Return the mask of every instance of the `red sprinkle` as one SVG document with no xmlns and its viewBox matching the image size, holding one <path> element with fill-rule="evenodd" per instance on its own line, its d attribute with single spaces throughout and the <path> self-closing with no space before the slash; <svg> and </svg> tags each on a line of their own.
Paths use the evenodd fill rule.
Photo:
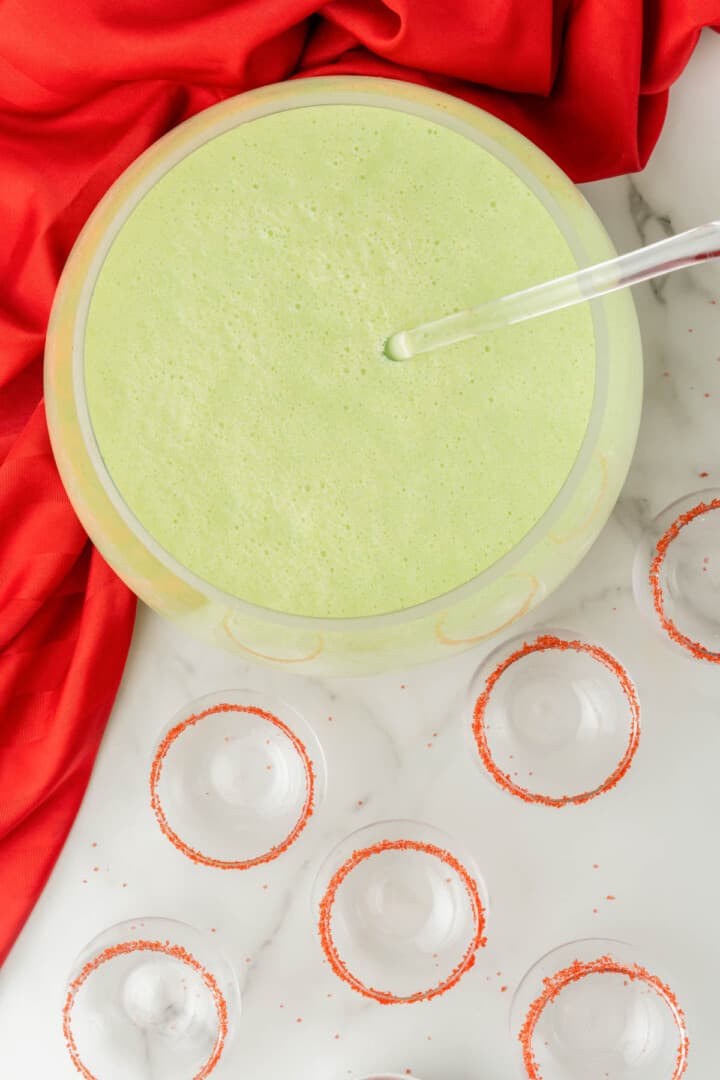
<svg viewBox="0 0 720 1080">
<path fill-rule="evenodd" d="M 152 764 L 150 779 L 151 806 L 162 832 L 173 845 L 195 863 L 221 869 L 243 870 L 272 861 L 289 848 L 306 826 L 314 810 L 315 794 L 315 776 L 313 766 L 305 746 L 293 731 L 276 716 L 255 706 L 241 706 L 230 704 L 219 704 L 186 718 L 172 728 L 166 735 L 159 746 Z M 286 838 L 267 852 L 253 858 L 244 860 L 222 860 L 208 856 L 191 847 L 176 834 L 168 822 L 159 797 L 158 788 L 164 761 L 173 743 L 188 727 L 193 726 L 206 717 L 225 712 L 241 712 L 259 717 L 273 725 L 288 738 L 303 765 L 306 784 L 306 798 L 299 818 Z"/>
<path fill-rule="evenodd" d="M 638 746 L 640 737 L 640 710 L 636 691 L 627 673 L 617 660 L 600 647 L 576 640 L 565 640 L 552 635 L 541 635 L 533 642 L 525 644 L 500 663 L 487 679 L 484 690 L 478 698 L 474 710 L 473 731 L 479 754 L 485 767 L 497 784 L 511 794 L 528 803 L 535 803 L 557 808 L 571 804 L 580 805 L 614 788 L 629 770 Z M 573 650 L 587 654 L 607 668 L 617 679 L 629 705 L 631 716 L 629 740 L 623 757 L 611 775 L 600 785 L 591 791 L 558 797 L 552 797 L 530 791 L 514 781 L 509 774 L 502 771 L 495 762 L 490 751 L 485 728 L 485 714 L 490 697 L 497 682 L 512 664 L 535 652 L 541 652 L 553 649 L 564 651 Z"/>
<path fill-rule="evenodd" d="M 382 1004 L 411 1003 L 431 1000 L 443 994 L 458 983 L 464 974 L 474 966 L 476 951 L 487 943 L 484 934 L 486 917 L 476 882 L 461 863 L 451 853 L 431 844 L 418 841 L 398 839 L 381 841 L 368 847 L 355 851 L 350 857 L 334 874 L 320 903 L 318 926 L 321 944 L 327 960 L 336 975 L 359 993 Z M 437 858 L 455 873 L 464 886 L 472 907 L 475 926 L 475 932 L 464 955 L 450 975 L 437 986 L 402 997 L 390 992 L 367 986 L 351 973 L 339 954 L 332 934 L 332 914 L 338 890 L 348 876 L 356 867 L 370 858 L 388 851 L 415 851 Z"/>
</svg>

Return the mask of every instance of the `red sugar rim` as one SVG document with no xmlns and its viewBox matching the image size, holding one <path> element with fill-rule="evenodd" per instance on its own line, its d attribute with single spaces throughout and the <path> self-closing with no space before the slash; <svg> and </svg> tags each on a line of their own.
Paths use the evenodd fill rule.
<svg viewBox="0 0 720 1080">
<path fill-rule="evenodd" d="M 655 555 L 651 563 L 649 578 L 654 607 L 662 627 L 670 638 L 678 645 L 691 653 L 695 658 L 720 663 L 720 653 L 709 650 L 700 643 L 693 640 L 679 630 L 674 622 L 665 612 L 662 586 L 660 580 L 660 572 L 669 547 L 685 527 L 697 518 L 708 512 L 720 509 L 720 498 L 716 498 L 707 503 L 701 502 L 690 510 L 680 515 L 669 527 L 656 544 Z"/>
<path fill-rule="evenodd" d="M 568 640 L 552 635 L 542 635 L 532 642 L 526 643 L 503 660 L 488 677 L 484 689 L 475 703 L 472 729 L 479 754 L 485 768 L 497 784 L 512 795 L 526 802 L 557 808 L 572 804 L 581 805 L 614 788 L 628 772 L 639 744 L 640 734 L 640 711 L 638 698 L 630 677 L 620 663 L 601 647 L 577 640 Z M 535 652 L 542 652 L 550 649 L 569 650 L 586 653 L 605 667 L 616 677 L 629 705 L 631 716 L 630 732 L 627 748 L 617 767 L 602 784 L 590 791 L 578 794 L 553 797 L 533 792 L 516 783 L 508 773 L 502 771 L 494 760 L 489 747 L 485 725 L 485 714 L 491 694 L 497 682 L 512 664 Z"/>
<path fill-rule="evenodd" d="M 684 1015 L 671 989 L 639 965 L 619 963 L 607 955 L 588 962 L 576 961 L 566 968 L 544 980 L 544 990 L 531 1005 L 522 1028 L 518 1036 L 521 1045 L 524 1065 L 529 1080 L 543 1080 L 532 1046 L 536 1027 L 545 1008 L 554 1002 L 562 991 L 571 984 L 593 974 L 618 974 L 631 981 L 639 980 L 645 983 L 666 1002 L 671 1011 L 680 1037 L 675 1069 L 670 1080 L 679 1080 L 686 1070 L 689 1050 L 689 1040 Z"/>
<path fill-rule="evenodd" d="M 447 646 L 464 645 L 470 645 L 484 641 L 502 632 L 528 613 L 540 588 L 540 581 L 533 575 L 523 573 L 508 575 L 520 579 L 527 579 L 529 586 L 528 593 L 519 609 L 503 623 L 484 633 L 464 638 L 451 638 L 444 632 L 444 624 L 447 618 L 447 613 L 443 614 L 436 624 L 435 632 L 440 643 Z"/>
<path fill-rule="evenodd" d="M 218 1035 L 210 1056 L 199 1072 L 195 1074 L 193 1080 L 204 1080 L 216 1067 L 224 1050 L 228 1034 L 228 1011 L 226 1001 L 213 975 L 203 967 L 193 955 L 180 946 L 165 942 L 139 939 L 121 943 L 108 948 L 84 965 L 77 977 L 71 982 L 63 1009 L 63 1031 L 68 1052 L 75 1068 L 87 1080 L 102 1080 L 89 1071 L 82 1061 L 72 1032 L 71 1015 L 77 994 L 90 975 L 104 963 L 118 956 L 138 952 L 160 953 L 182 961 L 199 975 L 212 996 L 218 1019 Z"/>
<path fill-rule="evenodd" d="M 240 641 L 235 635 L 230 625 L 230 614 L 226 614 L 222 621 L 222 625 L 225 632 L 235 645 L 252 656 L 275 663 L 284 664 L 292 664 L 309 662 L 317 658 L 324 651 L 324 639 L 322 634 L 317 634 L 317 644 L 314 649 L 305 655 L 297 657 L 279 657 L 256 650 Z"/>
<path fill-rule="evenodd" d="M 474 966 L 477 949 L 486 945 L 484 934 L 486 917 L 477 884 L 465 867 L 449 852 L 433 844 L 410 840 L 399 839 L 382 841 L 355 851 L 345 863 L 334 873 L 320 903 L 319 928 L 320 939 L 325 956 L 335 974 L 357 992 L 382 1004 L 412 1003 L 431 1000 L 443 994 L 457 984 L 464 974 Z M 415 851 L 438 858 L 450 868 L 461 880 L 471 903 L 475 927 L 475 931 L 463 957 L 448 977 L 435 987 L 406 996 L 398 996 L 390 992 L 368 987 L 351 973 L 339 954 L 332 933 L 332 913 L 338 889 L 353 870 L 368 858 L 387 851 Z"/>
<path fill-rule="evenodd" d="M 295 841 L 306 826 L 314 810 L 316 783 L 314 768 L 305 746 L 295 733 L 276 716 L 255 706 L 226 704 L 219 704 L 187 717 L 170 729 L 159 745 L 152 763 L 150 777 L 151 805 L 161 831 L 177 849 L 197 864 L 225 870 L 243 870 L 271 862 L 288 849 Z M 158 788 L 164 761 L 175 740 L 189 727 L 211 715 L 224 712 L 246 713 L 257 716 L 272 724 L 288 738 L 304 767 L 306 783 L 306 798 L 298 820 L 287 837 L 267 852 L 249 859 L 241 860 L 223 860 L 206 855 L 189 845 L 178 836 L 168 822 L 159 797 Z"/>
</svg>

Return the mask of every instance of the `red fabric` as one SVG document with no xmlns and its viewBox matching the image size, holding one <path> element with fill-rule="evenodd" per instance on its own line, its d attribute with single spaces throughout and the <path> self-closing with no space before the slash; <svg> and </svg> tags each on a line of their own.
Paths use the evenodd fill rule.
<svg viewBox="0 0 720 1080">
<path fill-rule="evenodd" d="M 107 187 L 144 148 L 177 122 L 229 95 L 290 76 L 342 72 L 392 76 L 434 85 L 485 107 L 527 133 L 579 181 L 635 170 L 644 164 L 663 124 L 669 86 L 686 64 L 703 25 L 720 26 L 720 0 L 375 0 L 167 0 L 5 0 L 0 9 L 0 670 L 0 961 L 4 957 L 47 879 L 79 805 L 126 660 L 135 601 L 87 542 L 62 489 L 51 457 L 41 398 L 41 352 L 50 303 L 61 266 L 83 222 Z"/>
</svg>

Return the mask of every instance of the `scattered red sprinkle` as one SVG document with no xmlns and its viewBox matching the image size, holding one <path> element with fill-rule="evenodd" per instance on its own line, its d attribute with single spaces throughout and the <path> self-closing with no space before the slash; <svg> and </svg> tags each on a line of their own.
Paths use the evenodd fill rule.
<svg viewBox="0 0 720 1080">
<path fill-rule="evenodd" d="M 703 396 L 707 399 L 711 396 L 709 392 L 705 392 Z"/>
<path fill-rule="evenodd" d="M 607 895 L 606 899 L 609 901 L 613 901 L 617 899 L 616 898 L 614 895 Z"/>
<path fill-rule="evenodd" d="M 98 842 L 92 842 L 91 845 L 92 848 L 96 848 L 98 846 L 97 843 Z"/>
<path fill-rule="evenodd" d="M 406 689 L 406 684 L 400 684 L 400 689 Z"/>
<path fill-rule="evenodd" d="M 698 474 L 700 478 L 706 478 L 710 475 L 707 471 L 703 471 Z"/>
<path fill-rule="evenodd" d="M 217 933 L 216 928 L 212 927 L 211 929 L 210 927 L 210 932 L 213 933 Z"/>
<path fill-rule="evenodd" d="M 296 1021 L 296 1023 L 301 1023 L 303 1022 L 303 1018 L 297 1018 Z"/>
<path fill-rule="evenodd" d="M 507 992 L 508 987 L 506 986 L 501 986 L 500 990 L 502 994 L 503 993 Z"/>
<path fill-rule="evenodd" d="M 595 864 L 597 863 L 593 864 L 593 869 L 599 869 L 599 864 Z"/>
</svg>

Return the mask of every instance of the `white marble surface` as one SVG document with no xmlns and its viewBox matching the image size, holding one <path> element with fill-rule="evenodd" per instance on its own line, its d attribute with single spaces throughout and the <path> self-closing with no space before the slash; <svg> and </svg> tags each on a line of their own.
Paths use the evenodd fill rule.
<svg viewBox="0 0 720 1080">
<path fill-rule="evenodd" d="M 616 513 L 584 563 L 530 623 L 568 626 L 604 643 L 627 665 L 641 693 L 643 736 L 630 777 L 615 791 L 581 808 L 558 812 L 523 805 L 486 783 L 464 754 L 462 701 L 471 675 L 487 648 L 421 670 L 350 682 L 309 680 L 252 667 L 201 646 L 145 610 L 140 611 L 130 660 L 84 805 L 54 875 L 0 975 L 0 1076 L 6 1080 L 69 1080 L 76 1075 L 64 1052 L 60 1022 L 64 980 L 76 952 L 100 929 L 131 916 L 159 913 L 217 930 L 244 982 L 245 1008 L 235 1043 L 216 1075 L 254 1080 L 342 1080 L 377 1070 L 414 1073 L 426 1080 L 508 1080 L 521 1074 L 508 1028 L 509 998 L 526 968 L 548 949 L 573 938 L 608 935 L 634 942 L 657 971 L 669 979 L 686 1011 L 692 1042 L 687 1080 L 705 1080 L 717 1074 L 720 876 L 714 842 L 719 811 L 720 672 L 677 655 L 639 619 L 630 590 L 631 558 L 640 529 L 663 506 L 683 494 L 720 481 L 720 268 L 716 264 L 635 290 L 646 349 L 645 411 L 635 462 Z M 354 828 L 384 817 L 416 817 L 444 826 L 472 850 L 484 874 L 491 897 L 488 947 L 458 987 L 433 1004 L 385 1008 L 364 1000 L 340 983 L 323 963 L 312 925 L 309 894 L 317 862 L 335 840 Z M 157 830 L 146 797 L 149 758 L 158 732 L 181 704 L 198 695 L 239 685 L 263 688 L 289 699 L 312 719 L 328 747 L 329 799 L 302 840 L 272 866 L 238 875 L 197 868 L 174 851 Z M 589 185 L 586 192 L 621 250 L 720 215 L 720 38 L 707 34 L 672 97 L 667 125 L 649 167 L 640 175 Z"/>
</svg>

